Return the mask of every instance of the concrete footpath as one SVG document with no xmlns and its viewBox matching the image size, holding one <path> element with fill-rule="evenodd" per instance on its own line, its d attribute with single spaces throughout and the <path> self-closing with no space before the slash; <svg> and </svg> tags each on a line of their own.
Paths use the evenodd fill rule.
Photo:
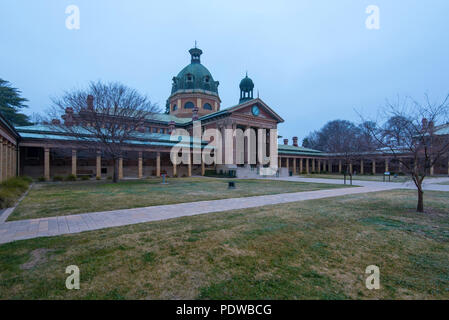
<svg viewBox="0 0 449 320">
<path fill-rule="evenodd" d="M 360 186 L 358 187 L 300 192 L 227 199 L 185 203 L 119 210 L 79 214 L 55 217 L 23 220 L 0 223 L 0 244 L 18 240 L 75 233 L 112 227 L 122 226 L 194 215 L 264 206 L 308 200 L 342 196 L 356 194 L 382 191 L 394 189 L 411 189 L 415 187 L 406 183 L 388 183 L 369 181 L 360 181 L 354 180 L 352 184 Z M 343 184 L 343 181 L 334 179 L 303 178 L 302 177 L 272 178 L 279 180 L 309 182 L 333 184 Z M 426 190 L 449 191 L 449 185 L 426 184 Z M 445 180 L 437 183 L 445 182 Z"/>
</svg>

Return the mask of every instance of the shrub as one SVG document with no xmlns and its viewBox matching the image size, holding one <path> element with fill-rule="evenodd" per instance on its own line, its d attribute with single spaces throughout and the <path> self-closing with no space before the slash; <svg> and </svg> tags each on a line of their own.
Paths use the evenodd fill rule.
<svg viewBox="0 0 449 320">
<path fill-rule="evenodd" d="M 108 176 L 107 179 L 108 180 L 112 180 L 112 176 Z"/>
<path fill-rule="evenodd" d="M 20 197 L 28 188 L 31 181 L 30 177 L 14 177 L 7 180 L 0 184 L 0 208 L 6 208 L 14 205 L 15 203 Z"/>
<path fill-rule="evenodd" d="M 37 180 L 40 182 L 45 182 L 46 180 L 46 178 L 44 177 L 39 177 Z"/>
<path fill-rule="evenodd" d="M 79 178 L 84 181 L 89 180 L 90 180 L 90 177 L 85 175 L 84 175 Z"/>
<path fill-rule="evenodd" d="M 74 174 L 70 174 L 66 176 L 65 181 L 76 181 L 76 176 Z"/>
<path fill-rule="evenodd" d="M 62 181 L 65 179 L 61 176 L 58 175 L 53 177 L 53 181 Z"/>
<path fill-rule="evenodd" d="M 101 177 L 97 176 L 96 179 L 97 180 L 101 180 Z"/>
</svg>

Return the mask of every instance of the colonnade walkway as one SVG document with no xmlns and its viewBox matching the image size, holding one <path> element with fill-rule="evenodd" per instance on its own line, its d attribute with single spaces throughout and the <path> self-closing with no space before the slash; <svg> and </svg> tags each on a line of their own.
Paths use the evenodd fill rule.
<svg viewBox="0 0 449 320">
<path fill-rule="evenodd" d="M 265 206 L 308 200 L 325 198 L 397 189 L 410 189 L 414 187 L 408 183 L 389 183 L 353 180 L 353 184 L 359 186 L 346 188 L 268 195 L 194 202 L 110 211 L 79 214 L 55 217 L 23 220 L 0 223 L 0 244 L 20 240 L 41 237 L 54 236 L 108 228 L 176 218 L 186 216 Z M 282 180 L 321 183 L 342 184 L 344 181 L 333 179 L 303 178 L 297 177 L 271 178 Z M 425 184 L 425 190 L 449 191 L 449 185 L 435 185 L 449 180 L 448 178 Z"/>
</svg>

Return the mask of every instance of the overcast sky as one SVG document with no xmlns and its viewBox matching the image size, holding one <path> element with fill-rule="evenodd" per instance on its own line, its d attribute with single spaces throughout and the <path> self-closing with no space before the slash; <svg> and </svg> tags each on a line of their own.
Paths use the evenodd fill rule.
<svg viewBox="0 0 449 320">
<path fill-rule="evenodd" d="M 368 115 L 374 115 L 387 99 L 408 95 L 421 98 L 425 92 L 437 101 L 449 92 L 449 0 L 349 0 L 267 1 L 195 0 L 185 1 L 39 0 L 0 0 L 0 78 L 7 80 L 20 89 L 29 102 L 27 113 L 42 112 L 50 105 L 50 98 L 74 87 L 85 87 L 90 80 L 120 81 L 146 94 L 163 108 L 171 89 L 171 78 L 190 62 L 188 51 L 196 40 L 203 51 L 202 62 L 220 83 L 219 90 L 223 108 L 235 105 L 239 97 L 239 83 L 247 70 L 263 100 L 286 120 L 279 127 L 280 135 L 290 138 L 296 134 L 301 139 L 311 131 L 318 129 L 329 120 L 338 119 L 359 120 L 354 108 Z M 73 4 L 80 8 L 80 30 L 66 29 L 66 7 Z M 368 30 L 365 24 L 368 15 L 365 11 L 368 5 L 377 5 L 380 10 L 380 30 Z"/>
</svg>

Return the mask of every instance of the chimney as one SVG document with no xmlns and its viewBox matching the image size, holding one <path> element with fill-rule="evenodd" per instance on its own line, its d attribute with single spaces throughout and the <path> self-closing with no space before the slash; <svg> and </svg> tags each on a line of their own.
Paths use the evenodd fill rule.
<svg viewBox="0 0 449 320">
<path fill-rule="evenodd" d="M 284 145 L 288 145 L 288 139 L 284 139 L 284 141 L 283 139 Z"/>
<path fill-rule="evenodd" d="M 173 130 L 174 132 L 175 127 L 175 123 L 173 120 L 169 122 L 169 124 L 168 133 L 171 134 L 172 132 Z"/>
<path fill-rule="evenodd" d="M 422 121 L 422 126 L 423 128 L 427 128 L 428 122 L 427 118 L 423 118 Z"/>
<path fill-rule="evenodd" d="M 298 137 L 294 136 L 296 137 L 293 137 L 293 146 L 298 147 Z"/>
<path fill-rule="evenodd" d="M 194 121 L 198 120 L 198 111 L 199 111 L 198 107 L 195 106 L 193 109 L 192 118 L 193 122 Z"/>
<path fill-rule="evenodd" d="M 92 95 L 88 95 L 87 98 L 87 106 L 88 110 L 92 110 L 94 109 L 93 105 L 94 97 Z"/>
<path fill-rule="evenodd" d="M 65 110 L 65 114 L 61 116 L 64 121 L 64 125 L 69 126 L 70 126 L 74 124 L 73 114 L 74 112 L 72 107 L 67 107 Z"/>
</svg>

